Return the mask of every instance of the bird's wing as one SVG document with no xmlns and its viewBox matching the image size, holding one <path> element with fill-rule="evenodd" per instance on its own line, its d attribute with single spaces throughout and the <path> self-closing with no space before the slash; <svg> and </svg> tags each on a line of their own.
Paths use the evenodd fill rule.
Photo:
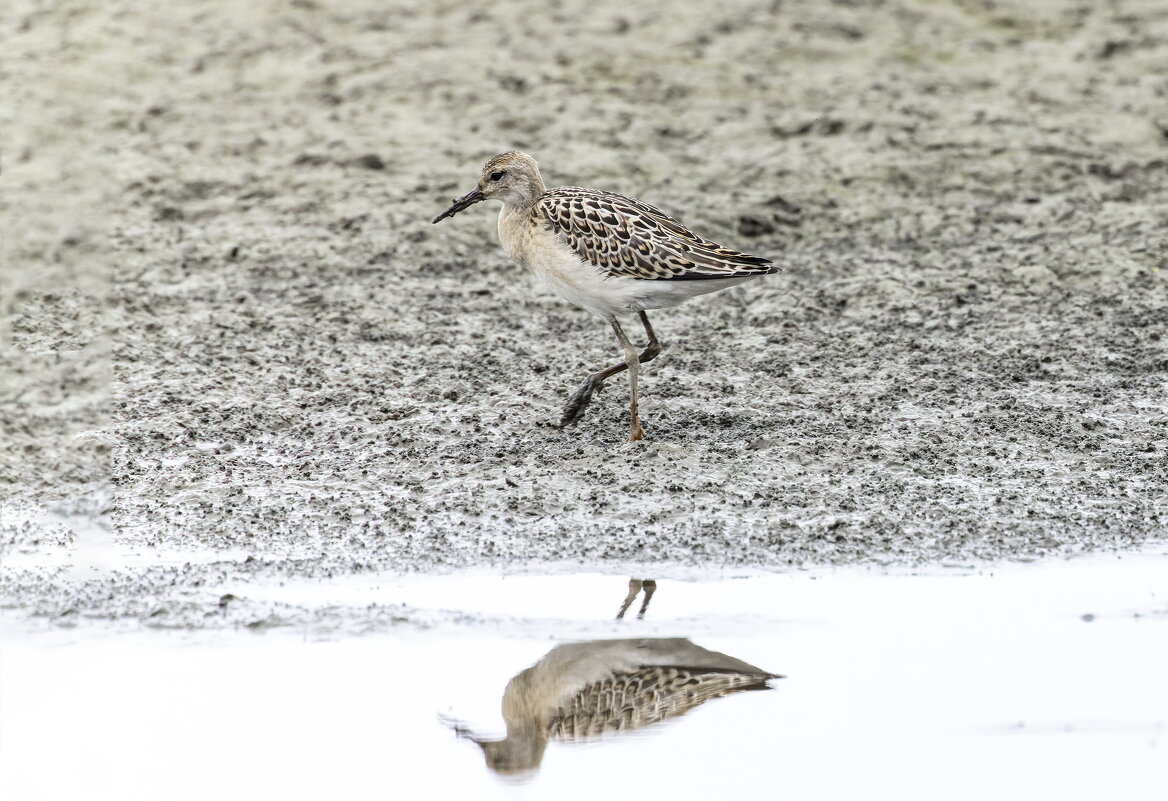
<svg viewBox="0 0 1168 801">
<path fill-rule="evenodd" d="M 708 700 L 739 691 L 768 689 L 768 673 L 744 673 L 685 667 L 645 667 L 585 686 L 551 716 L 547 725 L 547 736 L 570 741 L 581 741 L 612 732 L 628 730 L 650 725 L 685 713 Z"/>
<path fill-rule="evenodd" d="M 772 273 L 778 271 L 769 260 L 726 248 L 696 235 L 675 219 L 647 204 L 619 194 L 575 187 L 562 187 L 547 191 L 536 204 L 533 214 L 566 242 L 575 252 L 610 276 L 643 279 L 671 280 L 728 278 Z"/>
</svg>

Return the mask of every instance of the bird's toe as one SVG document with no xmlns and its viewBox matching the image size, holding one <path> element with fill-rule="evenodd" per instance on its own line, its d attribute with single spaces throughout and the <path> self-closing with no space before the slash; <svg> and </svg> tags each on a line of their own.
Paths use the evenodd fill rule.
<svg viewBox="0 0 1168 801">
<path fill-rule="evenodd" d="M 598 391 L 603 384 L 591 375 L 573 393 L 569 398 L 562 412 L 560 427 L 564 427 L 578 421 L 583 415 L 585 409 L 590 402 L 594 393 Z"/>
</svg>

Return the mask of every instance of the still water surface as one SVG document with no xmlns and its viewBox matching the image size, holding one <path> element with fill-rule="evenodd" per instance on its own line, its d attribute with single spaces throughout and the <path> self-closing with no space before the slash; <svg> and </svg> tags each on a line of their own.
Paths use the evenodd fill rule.
<svg viewBox="0 0 1168 801">
<path fill-rule="evenodd" d="M 643 592 L 615 619 L 629 589 L 627 575 L 503 575 L 491 572 L 246 585 L 234 592 L 304 605 L 402 604 L 437 611 L 432 625 L 356 635 L 322 631 L 115 631 L 96 624 L 38 632 L 11 614 L 0 620 L 0 799 L 594 798 L 601 795 L 692 800 L 735 793 L 795 799 L 1025 797 L 1163 799 L 1168 777 L 1168 551 L 1163 545 L 1137 553 L 926 571 L 846 569 L 661 579 L 642 619 Z M 653 723 L 579 743 L 551 735 L 538 757 L 511 774 L 490 770 L 480 744 L 509 734 L 500 708 L 508 682 L 563 642 L 684 637 L 737 663 L 786 676 L 757 691 L 737 691 Z M 583 668 L 575 656 L 547 675 L 576 671 L 589 679 L 628 667 L 599 646 L 580 657 L 605 664 Z"/>
</svg>

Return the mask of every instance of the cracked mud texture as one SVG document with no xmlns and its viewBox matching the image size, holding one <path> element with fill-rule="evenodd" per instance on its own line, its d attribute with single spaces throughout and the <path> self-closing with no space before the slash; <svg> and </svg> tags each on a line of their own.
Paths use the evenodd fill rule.
<svg viewBox="0 0 1168 801">
<path fill-rule="evenodd" d="M 207 2 L 149 12 L 136 2 L 75 2 L 39 7 L 19 2 L 0 9 L 3 155 L 2 361 L 0 603 L 40 615 L 114 617 L 199 626 L 243 607 L 250 579 L 491 566 L 623 571 L 851 563 L 948 563 L 1122 547 L 1166 536 L 1168 509 L 1168 10 L 1162 2 L 788 2 L 523 4 L 255 3 Z M 786 272 L 651 315 L 667 350 L 641 371 L 645 443 L 626 446 L 627 381 L 613 379 L 575 428 L 556 429 L 561 404 L 585 375 L 620 358 L 607 325 L 545 292 L 498 250 L 494 208 L 480 205 L 435 227 L 428 220 L 471 186 L 484 159 L 512 147 L 534 154 L 549 185 L 576 184 L 624 192 L 664 208 L 715 241 L 774 259 Z M 99 526 L 123 549 L 164 554 L 222 550 L 222 556 L 80 580 L 55 557 L 72 546 L 71 528 Z"/>
</svg>

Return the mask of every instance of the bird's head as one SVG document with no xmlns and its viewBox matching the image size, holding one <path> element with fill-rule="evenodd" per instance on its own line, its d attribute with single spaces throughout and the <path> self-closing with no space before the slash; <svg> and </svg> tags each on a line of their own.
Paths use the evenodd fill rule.
<svg viewBox="0 0 1168 801">
<path fill-rule="evenodd" d="M 495 156 L 484 165 L 475 188 L 453 202 L 451 206 L 431 221 L 436 223 L 446 218 L 451 217 L 478 202 L 494 198 L 509 206 L 527 209 L 544 193 L 545 189 L 536 161 L 530 156 L 522 152 L 512 151 Z"/>
</svg>

